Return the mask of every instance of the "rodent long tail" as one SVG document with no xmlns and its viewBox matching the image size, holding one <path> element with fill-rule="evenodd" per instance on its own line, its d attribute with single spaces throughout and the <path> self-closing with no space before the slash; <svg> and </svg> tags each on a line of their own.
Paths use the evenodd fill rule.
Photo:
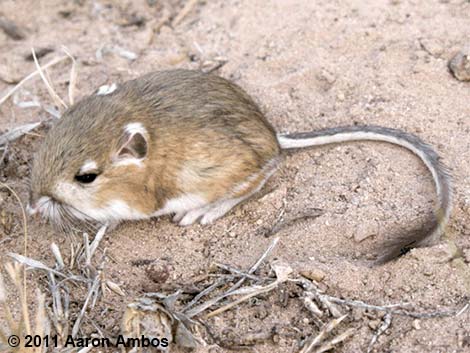
<svg viewBox="0 0 470 353">
<path fill-rule="evenodd" d="M 291 149 L 315 146 L 352 141 L 379 141 L 386 142 L 404 147 L 419 157 L 431 173 L 433 178 L 438 198 L 438 207 L 431 221 L 417 229 L 411 230 L 406 236 L 402 236 L 387 245 L 387 251 L 378 259 L 377 263 L 385 263 L 407 252 L 412 248 L 428 245 L 439 239 L 449 219 L 452 205 L 452 181 L 446 167 L 441 163 L 438 155 L 431 146 L 427 144 L 415 135 L 395 129 L 377 126 L 348 126 L 344 127 L 329 128 L 312 132 L 306 132 L 286 134 L 278 134 L 278 141 L 282 149 Z"/>
</svg>

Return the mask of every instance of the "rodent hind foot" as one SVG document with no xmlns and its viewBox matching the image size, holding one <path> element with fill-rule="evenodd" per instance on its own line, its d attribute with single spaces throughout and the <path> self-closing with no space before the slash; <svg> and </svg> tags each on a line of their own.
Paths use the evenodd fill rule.
<svg viewBox="0 0 470 353">
<path fill-rule="evenodd" d="M 200 220 L 200 224 L 205 225 L 212 223 L 219 218 L 223 216 L 228 212 L 235 206 L 246 198 L 245 196 L 237 198 L 221 200 L 208 206 L 210 206 L 207 210 L 202 216 Z"/>
<path fill-rule="evenodd" d="M 227 199 L 223 199 L 201 207 L 197 208 L 184 212 L 184 211 L 176 213 L 175 214 L 172 219 L 173 223 L 177 223 L 181 226 L 188 226 L 193 224 L 198 221 L 201 225 L 205 225 L 210 224 L 222 217 L 228 212 L 235 206 L 247 197 L 238 197 L 240 198 Z"/>
<path fill-rule="evenodd" d="M 173 223 L 179 223 L 182 219 L 185 216 L 186 212 L 176 212 L 173 217 L 172 220 Z"/>
<path fill-rule="evenodd" d="M 194 223 L 199 219 L 200 219 L 202 215 L 206 212 L 207 212 L 207 207 L 209 206 L 204 206 L 206 207 L 203 207 L 191 210 L 185 213 L 182 217 L 177 223 L 181 226 L 188 226 Z M 180 215 L 176 214 L 175 217 Z"/>
</svg>

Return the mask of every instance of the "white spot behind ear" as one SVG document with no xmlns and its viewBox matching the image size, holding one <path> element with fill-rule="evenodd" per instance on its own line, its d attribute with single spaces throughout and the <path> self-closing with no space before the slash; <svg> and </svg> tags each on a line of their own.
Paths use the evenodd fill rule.
<svg viewBox="0 0 470 353">
<path fill-rule="evenodd" d="M 114 83 L 110 85 L 104 85 L 100 87 L 99 88 L 97 93 L 95 94 L 98 95 L 107 95 L 113 93 L 117 88 L 117 87 L 116 83 Z"/>
<path fill-rule="evenodd" d="M 124 128 L 124 132 L 118 143 L 118 149 L 116 154 L 113 158 L 116 165 L 128 165 L 133 164 L 138 166 L 142 166 L 142 163 L 148 152 L 147 131 L 142 123 L 135 122 L 127 124 Z"/>
<path fill-rule="evenodd" d="M 98 167 L 96 162 L 92 160 L 87 160 L 82 166 L 79 171 L 80 174 L 85 174 L 88 172 L 92 171 L 96 171 Z"/>
<path fill-rule="evenodd" d="M 145 135 L 147 134 L 147 130 L 145 128 L 142 123 L 138 122 L 133 122 L 135 123 L 130 123 L 125 126 L 125 131 L 129 133 L 129 134 L 142 133 L 140 134 Z"/>
</svg>

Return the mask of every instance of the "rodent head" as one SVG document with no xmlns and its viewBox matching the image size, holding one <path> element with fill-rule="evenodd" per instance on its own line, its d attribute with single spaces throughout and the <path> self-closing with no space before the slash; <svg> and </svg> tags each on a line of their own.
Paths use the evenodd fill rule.
<svg viewBox="0 0 470 353">
<path fill-rule="evenodd" d="M 137 111 L 127 104 L 126 97 L 90 96 L 69 109 L 59 121 L 50 130 L 34 158 L 31 178 L 30 201 L 29 209 L 31 214 L 38 213 L 63 228 L 77 220 L 97 221 L 101 223 L 113 223 L 125 219 L 137 219 L 147 217 L 155 208 L 155 199 L 147 166 L 151 147 L 149 133 L 143 122 L 142 111 Z"/>
</svg>

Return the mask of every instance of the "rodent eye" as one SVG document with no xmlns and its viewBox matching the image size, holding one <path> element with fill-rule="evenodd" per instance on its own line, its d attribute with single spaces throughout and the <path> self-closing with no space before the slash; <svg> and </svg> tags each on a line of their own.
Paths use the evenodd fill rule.
<svg viewBox="0 0 470 353">
<path fill-rule="evenodd" d="M 89 174 L 76 175 L 75 178 L 78 182 L 86 184 L 91 183 L 95 180 L 98 175 L 99 174 L 93 173 L 87 173 Z"/>
</svg>

